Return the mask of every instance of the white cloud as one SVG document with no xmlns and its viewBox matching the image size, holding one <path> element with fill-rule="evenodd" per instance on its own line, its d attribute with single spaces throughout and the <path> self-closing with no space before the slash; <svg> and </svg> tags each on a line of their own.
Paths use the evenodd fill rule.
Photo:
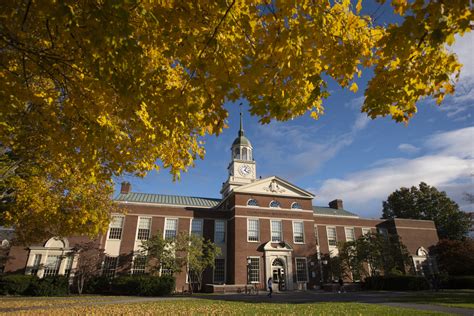
<svg viewBox="0 0 474 316">
<path fill-rule="evenodd" d="M 254 142 L 260 153 L 272 153 L 268 155 L 259 156 L 259 165 L 264 166 L 264 174 L 266 177 L 265 170 L 275 173 L 289 180 L 294 180 L 300 177 L 315 173 L 322 165 L 332 158 L 344 148 L 352 144 L 357 134 L 369 125 L 370 119 L 364 114 L 357 114 L 356 119 L 350 127 L 349 131 L 328 137 L 322 137 L 319 133 L 321 126 L 287 125 L 273 122 L 267 126 L 258 126 L 258 133 L 259 137 Z"/>
<path fill-rule="evenodd" d="M 474 32 L 468 32 L 463 37 L 459 36 L 456 37 L 456 41 L 453 46 L 448 48 L 458 56 L 458 59 L 463 66 L 461 70 L 461 74 L 454 95 L 447 97 L 440 108 L 441 110 L 445 112 L 448 117 L 458 121 L 467 117 L 470 117 L 470 114 L 465 115 L 465 112 L 473 109 L 474 103 L 474 59 L 472 56 L 474 49 Z"/>
<path fill-rule="evenodd" d="M 398 146 L 398 148 L 399 150 L 405 153 L 407 153 L 411 154 L 416 153 L 420 150 L 419 148 L 415 146 L 410 144 L 403 143 Z"/>
<path fill-rule="evenodd" d="M 334 178 L 324 181 L 318 189 L 309 189 L 315 192 L 319 201 L 323 204 L 335 198 L 340 197 L 344 198 L 347 209 L 351 210 L 363 216 L 377 217 L 381 215 L 382 201 L 386 199 L 389 194 L 400 187 L 407 187 L 418 184 L 422 181 L 446 191 L 465 209 L 469 207 L 461 197 L 463 192 L 472 192 L 474 187 L 470 175 L 474 167 L 473 150 L 473 136 L 474 128 L 471 127 L 438 134 L 431 137 L 423 144 L 429 154 L 411 159 L 396 158 L 383 160 L 375 163 L 371 168 L 348 175 L 342 179 Z"/>
</svg>

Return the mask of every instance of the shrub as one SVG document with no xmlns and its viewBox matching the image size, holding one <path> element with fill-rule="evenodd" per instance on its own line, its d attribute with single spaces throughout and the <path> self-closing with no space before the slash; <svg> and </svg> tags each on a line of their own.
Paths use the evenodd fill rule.
<svg viewBox="0 0 474 316">
<path fill-rule="evenodd" d="M 104 276 L 95 276 L 85 281 L 84 290 L 83 288 L 83 293 L 90 294 L 106 294 L 110 293 L 110 283 L 111 283 L 110 279 Z"/>
<path fill-rule="evenodd" d="M 0 276 L 0 295 L 25 295 L 29 288 L 32 282 L 34 282 L 39 279 L 35 276 L 16 274 L 12 274 L 8 275 Z"/>
<path fill-rule="evenodd" d="M 474 289 L 474 275 L 470 275 L 472 276 L 453 276 L 449 277 L 447 286 L 451 289 Z"/>
<path fill-rule="evenodd" d="M 411 291 L 426 290 L 430 288 L 430 283 L 425 277 L 411 276 L 375 276 L 366 278 L 364 284 L 364 289 L 369 290 L 379 290 L 402 291 Z"/>
<path fill-rule="evenodd" d="M 65 296 L 69 294 L 69 281 L 67 277 L 63 276 L 57 276 L 53 277 L 46 277 L 42 279 L 37 279 L 31 282 L 30 286 L 27 291 L 26 294 L 34 296 Z"/>
<path fill-rule="evenodd" d="M 111 288 L 111 293 L 117 295 L 129 295 L 152 296 L 159 296 L 168 295 L 172 293 L 175 287 L 175 279 L 170 276 L 161 276 L 163 277 L 144 275 L 138 276 L 120 276 L 112 280 L 110 288 Z"/>
</svg>

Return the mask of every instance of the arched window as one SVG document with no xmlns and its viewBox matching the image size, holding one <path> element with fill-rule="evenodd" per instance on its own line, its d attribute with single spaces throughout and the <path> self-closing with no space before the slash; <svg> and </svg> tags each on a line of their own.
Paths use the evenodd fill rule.
<svg viewBox="0 0 474 316">
<path fill-rule="evenodd" d="M 301 205 L 297 202 L 293 202 L 291 205 L 291 209 L 302 209 Z"/>
<path fill-rule="evenodd" d="M 239 148 L 235 148 L 234 153 L 234 154 L 233 158 L 236 159 L 240 159 L 240 150 Z"/>
<path fill-rule="evenodd" d="M 248 153 L 247 148 L 242 148 L 242 160 L 248 160 Z"/>
<path fill-rule="evenodd" d="M 285 263 L 284 262 L 281 258 L 278 258 L 274 260 L 272 264 L 272 266 L 277 267 L 285 267 Z"/>
<path fill-rule="evenodd" d="M 253 199 L 249 199 L 247 202 L 247 205 L 250 206 L 258 206 L 258 204 L 257 200 Z"/>
<path fill-rule="evenodd" d="M 281 206 L 280 202 L 273 200 L 272 200 L 269 205 L 269 207 L 274 208 L 280 208 Z"/>
</svg>

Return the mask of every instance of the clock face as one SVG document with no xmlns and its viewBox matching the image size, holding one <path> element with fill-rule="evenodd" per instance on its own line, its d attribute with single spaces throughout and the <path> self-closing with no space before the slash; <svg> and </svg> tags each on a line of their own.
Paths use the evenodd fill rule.
<svg viewBox="0 0 474 316">
<path fill-rule="evenodd" d="M 240 165 L 239 172 L 242 176 L 246 176 L 251 174 L 252 172 L 252 170 L 250 166 L 248 165 L 242 165 L 241 167 Z"/>
</svg>

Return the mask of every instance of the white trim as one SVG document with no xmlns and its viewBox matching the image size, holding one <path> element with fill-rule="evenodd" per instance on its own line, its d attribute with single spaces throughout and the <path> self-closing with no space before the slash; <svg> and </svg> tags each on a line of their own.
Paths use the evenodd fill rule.
<svg viewBox="0 0 474 316">
<path fill-rule="evenodd" d="M 290 209 L 295 210 L 301 210 L 303 209 L 300 203 L 296 201 L 295 201 L 291 203 L 290 208 Z M 301 207 L 299 208 L 293 208 L 293 204 L 294 205 L 297 204 Z"/>
<path fill-rule="evenodd" d="M 250 284 L 260 284 L 261 282 L 261 263 L 260 256 L 247 256 L 246 258 L 245 265 L 247 268 L 247 278 L 247 282 L 250 282 Z M 250 271 L 249 267 L 247 267 L 248 263 L 247 264 L 248 259 L 258 259 L 258 280 L 260 281 L 251 281 L 250 278 Z"/>
<path fill-rule="evenodd" d="M 119 215 L 111 214 L 111 221 L 110 221 L 107 233 L 107 240 L 119 240 L 121 241 L 123 236 L 123 232 L 125 223 L 125 218 L 126 216 L 122 214 Z M 123 218 L 122 224 L 121 227 L 121 234 L 119 239 L 114 238 L 112 239 L 110 238 L 110 234 L 111 226 L 110 226 L 112 222 L 114 217 L 119 217 Z"/>
<path fill-rule="evenodd" d="M 328 249 L 335 248 L 337 247 L 338 238 L 337 237 L 337 231 L 336 226 L 326 226 L 326 232 L 327 236 L 326 240 L 328 245 Z M 334 230 L 336 241 L 336 245 L 330 245 L 329 242 L 329 237 L 328 230 L 329 228 L 333 228 Z"/>
<path fill-rule="evenodd" d="M 281 209 L 281 203 L 278 201 L 273 199 L 269 202 L 268 206 L 269 204 L 268 208 L 273 209 Z M 273 207 L 269 206 L 274 202 L 278 204 L 278 206 L 277 207 Z"/>
<path fill-rule="evenodd" d="M 163 235 L 163 239 L 166 239 L 166 230 L 167 225 L 166 225 L 168 220 L 176 220 L 176 236 L 178 235 L 179 229 L 179 218 L 173 217 L 166 217 L 164 223 Z"/>
<path fill-rule="evenodd" d="M 246 206 L 252 208 L 258 208 L 260 207 L 258 201 L 256 199 L 252 198 L 248 199 L 245 205 Z M 257 202 L 257 205 L 256 206 L 247 204 L 252 200 L 253 200 Z"/>
<path fill-rule="evenodd" d="M 138 216 L 136 228 L 135 239 L 135 241 L 142 241 L 142 239 L 138 239 L 138 234 L 140 222 L 140 219 L 146 219 L 144 218 L 150 219 L 150 225 L 148 237 L 146 240 L 150 239 L 152 232 L 152 228 L 151 230 L 153 219 L 151 216 Z"/>
<path fill-rule="evenodd" d="M 305 244 L 306 242 L 305 234 L 304 221 L 297 220 L 293 220 L 292 223 L 292 227 L 293 243 L 296 244 Z M 303 242 L 296 242 L 295 239 L 295 223 L 301 223 L 302 225 Z"/>
<path fill-rule="evenodd" d="M 298 212 L 309 213 L 314 213 L 313 211 L 301 209 L 295 209 L 279 207 L 280 208 L 274 207 L 262 207 L 264 206 L 253 207 L 246 205 L 236 205 L 236 208 L 245 208 L 254 209 L 258 208 L 260 210 L 274 210 L 276 209 L 284 211 Z"/>
<path fill-rule="evenodd" d="M 370 227 L 361 227 L 362 231 L 362 236 L 369 234 L 373 231 L 372 230 Z M 367 231 L 368 229 L 368 233 L 364 233 L 364 229 L 365 230 Z"/>
<path fill-rule="evenodd" d="M 260 241 L 260 218 L 253 217 L 251 218 L 247 218 L 247 242 L 254 243 L 259 243 Z M 257 229 L 257 240 L 249 240 L 249 221 L 252 220 L 256 220 L 258 224 Z"/>
<path fill-rule="evenodd" d="M 355 232 L 355 228 L 352 226 L 344 226 L 344 231 L 345 239 L 346 243 L 348 241 L 355 241 L 356 239 Z M 348 237 L 347 230 L 352 230 L 353 238 L 353 240 L 348 240 L 347 235 Z"/>
<path fill-rule="evenodd" d="M 291 221 L 293 220 L 306 221 L 314 223 L 314 220 L 305 219 L 289 218 L 271 217 L 259 217 L 261 216 L 257 217 L 260 219 L 279 220 L 284 220 Z M 229 221 L 235 218 L 253 218 L 256 216 L 246 215 L 236 215 L 228 219 Z"/>
<path fill-rule="evenodd" d="M 278 243 L 282 241 L 283 241 L 283 222 L 282 220 L 278 220 L 274 219 L 275 220 L 270 220 L 270 239 L 271 243 Z M 278 241 L 274 241 L 273 238 L 273 234 L 272 223 L 275 222 L 279 222 L 280 224 L 280 239 Z"/>
</svg>

